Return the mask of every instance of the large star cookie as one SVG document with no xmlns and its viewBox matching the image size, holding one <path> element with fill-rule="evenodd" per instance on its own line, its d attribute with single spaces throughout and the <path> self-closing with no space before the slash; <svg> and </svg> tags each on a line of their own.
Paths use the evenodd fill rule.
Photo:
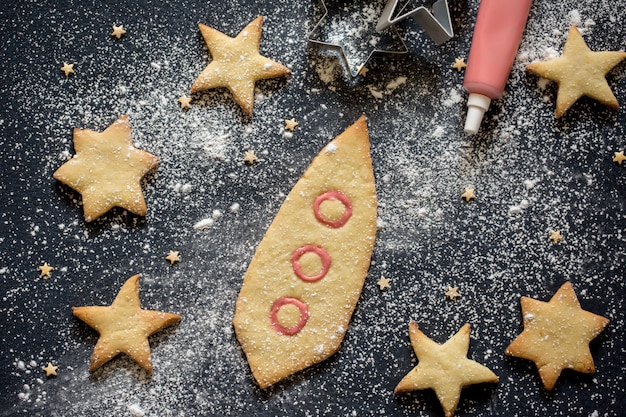
<svg viewBox="0 0 626 417">
<path fill-rule="evenodd" d="M 549 302 L 543 302 L 527 297 L 521 297 L 521 305 L 524 327 L 523 331 L 506 349 L 505 354 L 534 361 L 546 390 L 552 390 L 563 369 L 570 369 L 584 373 L 591 373 L 595 372 L 594 362 L 589 349 L 589 342 L 602 332 L 610 320 L 582 309 L 570 282 L 565 282 L 554 295 Z"/>
<path fill-rule="evenodd" d="M 199 23 L 199 28 L 212 56 L 212 60 L 194 82 L 191 88 L 191 94 L 209 89 L 224 87 L 228 88 L 236 101 L 248 116 L 251 116 L 253 111 L 255 82 L 259 80 L 279 77 L 291 73 L 288 68 L 261 55 L 259 51 L 262 30 L 263 16 L 259 16 L 245 27 L 234 39 L 217 30 Z"/>
<path fill-rule="evenodd" d="M 540 62 L 535 62 L 525 66 L 528 71 L 547 79 L 558 83 L 557 103 L 554 117 L 559 118 L 582 96 L 586 96 L 596 100 L 613 109 L 618 109 L 618 103 L 605 78 L 606 74 L 626 57 L 626 52 L 614 51 L 608 51 L 594 52 L 589 49 L 578 30 L 575 26 L 570 26 L 567 41 L 564 47 L 562 55 L 558 58 Z"/>
<path fill-rule="evenodd" d="M 141 187 L 141 180 L 147 173 L 158 165 L 158 158 L 150 153 L 135 148 L 132 143 L 130 126 L 127 115 L 123 115 L 103 132 L 74 129 L 74 147 L 77 154 L 54 173 L 54 178 L 82 194 L 84 215 L 87 222 L 93 221 L 114 207 L 120 207 L 140 216 L 145 216 L 147 209 Z"/>
<path fill-rule="evenodd" d="M 152 374 L 151 354 L 148 337 L 169 326 L 181 320 L 181 316 L 175 314 L 141 309 L 139 297 L 139 275 L 135 275 L 127 280 L 110 306 L 92 306 L 72 307 L 74 315 L 96 330 L 100 335 L 93 352 L 89 370 L 94 371 L 120 353 L 125 353 L 140 365 L 147 373 Z"/>
<path fill-rule="evenodd" d="M 466 324 L 452 337 L 443 344 L 436 343 L 419 330 L 418 325 L 414 322 L 409 323 L 409 334 L 412 346 L 419 362 L 400 382 L 395 389 L 396 394 L 416 390 L 433 389 L 442 406 L 446 417 L 451 417 L 454 413 L 460 398 L 462 388 L 471 385 L 482 383 L 493 383 L 498 382 L 498 377 L 486 367 L 472 360 L 467 358 L 470 338 L 470 325 Z"/>
<path fill-rule="evenodd" d="M 376 232 L 376 195 L 366 120 L 362 116 L 357 122 L 328 144 L 317 156 L 290 192 L 258 247 L 246 273 L 236 305 L 236 310 L 233 322 L 237 337 L 245 353 L 254 377 L 260 387 L 265 388 L 294 373 L 328 358 L 338 350 L 363 287 L 370 263 Z"/>
</svg>

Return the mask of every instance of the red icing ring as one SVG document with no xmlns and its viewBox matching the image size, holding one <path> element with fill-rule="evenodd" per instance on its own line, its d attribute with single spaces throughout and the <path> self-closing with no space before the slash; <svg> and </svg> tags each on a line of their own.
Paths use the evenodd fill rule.
<svg viewBox="0 0 626 417">
<path fill-rule="evenodd" d="M 351 200 L 346 195 L 339 191 L 335 190 L 331 190 L 317 197 L 314 202 L 313 208 L 316 219 L 320 222 L 332 228 L 339 228 L 345 225 L 351 216 L 352 214 L 352 207 Z M 345 207 L 345 211 L 340 219 L 333 221 L 327 219 L 321 214 L 319 210 L 321 203 L 326 200 L 339 200 Z"/>
<path fill-rule="evenodd" d="M 309 317 L 308 307 L 305 303 L 295 298 L 281 297 L 274 302 L 271 309 L 270 316 L 271 325 L 276 332 L 287 336 L 291 336 L 295 335 L 302 330 L 302 329 L 306 324 Z M 288 304 L 296 306 L 300 311 L 300 318 L 297 324 L 292 327 L 285 327 L 279 323 L 277 315 L 281 307 Z"/>
<path fill-rule="evenodd" d="M 297 276 L 304 281 L 309 282 L 314 282 L 323 278 L 327 273 L 331 264 L 331 260 L 329 254 L 322 248 L 312 244 L 308 244 L 297 249 L 293 253 L 291 259 L 292 267 Z M 311 276 L 306 275 L 302 270 L 299 260 L 302 255 L 309 252 L 314 252 L 320 257 L 322 264 L 322 270 L 317 275 Z"/>
</svg>

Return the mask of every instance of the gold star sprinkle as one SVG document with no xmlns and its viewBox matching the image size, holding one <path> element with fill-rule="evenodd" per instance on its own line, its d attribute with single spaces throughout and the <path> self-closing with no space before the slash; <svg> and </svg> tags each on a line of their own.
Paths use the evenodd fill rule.
<svg viewBox="0 0 626 417">
<path fill-rule="evenodd" d="M 70 64 L 66 62 L 64 62 L 62 68 L 61 66 L 61 71 L 65 73 L 66 78 L 70 76 L 68 75 L 74 74 L 74 68 L 73 70 L 74 64 Z"/>
<path fill-rule="evenodd" d="M 614 152 L 613 162 L 615 162 L 619 165 L 622 165 L 622 162 L 626 160 L 625 152 L 623 150 L 619 152 Z"/>
<path fill-rule="evenodd" d="M 467 64 L 465 63 L 463 58 L 456 58 L 454 63 L 452 66 L 452 68 L 456 69 L 459 73 L 460 72 L 467 67 Z"/>
<path fill-rule="evenodd" d="M 369 70 L 367 67 L 363 66 L 362 65 L 358 72 L 358 76 L 359 75 L 363 77 L 366 77 L 366 75 Z"/>
<path fill-rule="evenodd" d="M 563 236 L 559 230 L 552 230 L 550 233 L 549 239 L 554 243 L 556 244 L 562 241 L 563 240 Z"/>
<path fill-rule="evenodd" d="M 118 26 L 113 25 L 112 27 L 113 29 L 111 36 L 115 37 L 118 39 L 120 39 L 122 35 L 126 34 L 126 30 L 124 29 L 122 25 Z"/>
<path fill-rule="evenodd" d="M 299 124 L 295 119 L 296 118 L 291 118 L 293 119 L 285 120 L 285 130 L 288 130 L 293 132 L 295 129 Z"/>
<path fill-rule="evenodd" d="M 47 264 L 45 261 L 43 265 L 38 267 L 38 268 L 40 271 L 40 276 L 44 278 L 49 278 L 50 276 L 51 271 L 55 268 Z"/>
<path fill-rule="evenodd" d="M 179 252 L 170 250 L 168 255 L 166 257 L 166 261 L 167 259 L 170 263 L 172 265 L 177 262 L 180 262 Z"/>
<path fill-rule="evenodd" d="M 454 287 L 448 286 L 448 288 L 446 292 L 445 293 L 446 298 L 447 298 L 453 301 L 460 297 L 460 293 L 458 291 L 457 287 Z"/>
<path fill-rule="evenodd" d="M 467 186 L 464 190 L 463 195 L 462 193 L 461 198 L 465 199 L 467 203 L 468 202 L 476 198 L 474 188 L 467 188 Z"/>
<path fill-rule="evenodd" d="M 443 344 L 439 344 L 429 338 L 419 330 L 418 325 L 414 322 L 409 323 L 409 334 L 412 347 L 418 359 L 418 365 L 409 372 L 399 383 L 395 389 L 395 394 L 417 390 L 432 389 L 441 403 L 445 417 L 452 417 L 455 411 L 460 398 L 462 388 L 471 385 L 482 383 L 493 383 L 498 382 L 498 377 L 486 367 L 472 360 L 467 358 L 470 339 L 470 325 L 466 324 L 453 336 Z"/>
<path fill-rule="evenodd" d="M 46 377 L 55 376 L 57 376 L 57 372 L 58 366 L 54 366 L 51 362 L 48 362 L 47 366 L 42 368 L 45 372 L 46 373 Z"/>
<path fill-rule="evenodd" d="M 386 278 L 383 276 L 381 276 L 377 283 L 378 286 L 381 291 L 386 290 L 390 288 L 390 279 Z"/>
<path fill-rule="evenodd" d="M 183 109 L 188 109 L 192 106 L 190 106 L 192 100 L 190 97 L 184 96 L 180 96 L 182 97 L 178 98 L 178 103 L 180 104 L 180 108 Z"/>
<path fill-rule="evenodd" d="M 258 161 L 258 157 L 255 155 L 254 151 L 255 150 L 245 151 L 244 162 L 251 165 L 257 162 Z"/>
<path fill-rule="evenodd" d="M 618 102 L 606 80 L 605 76 L 608 72 L 626 57 L 626 52 L 616 51 L 608 51 L 594 52 L 589 49 L 576 26 L 570 26 L 568 37 L 561 56 L 550 60 L 532 63 L 526 66 L 526 70 L 546 79 L 556 82 L 558 86 L 555 118 L 561 117 L 580 97 L 587 96 L 607 106 L 614 109 L 618 109 Z"/>
</svg>

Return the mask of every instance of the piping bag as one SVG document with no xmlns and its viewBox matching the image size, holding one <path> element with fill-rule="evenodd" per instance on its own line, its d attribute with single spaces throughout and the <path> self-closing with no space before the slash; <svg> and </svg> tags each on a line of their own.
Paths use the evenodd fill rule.
<svg viewBox="0 0 626 417">
<path fill-rule="evenodd" d="M 466 70 L 463 87 L 470 93 L 467 104 L 468 108 L 464 130 L 467 134 L 477 134 L 484 114 L 493 99 L 501 98 L 517 52 L 530 10 L 532 0 L 481 0 L 479 7 Z"/>
</svg>

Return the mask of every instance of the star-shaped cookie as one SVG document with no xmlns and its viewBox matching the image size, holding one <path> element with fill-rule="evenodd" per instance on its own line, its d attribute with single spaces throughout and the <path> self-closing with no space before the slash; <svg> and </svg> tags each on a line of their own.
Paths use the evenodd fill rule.
<svg viewBox="0 0 626 417">
<path fill-rule="evenodd" d="M 589 49 L 577 28 L 571 25 L 561 57 L 545 61 L 532 63 L 526 66 L 527 70 L 546 79 L 556 82 L 558 86 L 557 100 L 555 117 L 560 118 L 580 97 L 587 96 L 607 106 L 614 109 L 618 109 L 618 102 L 607 82 L 605 75 L 626 57 L 626 52 L 614 51 L 608 51 L 594 52 Z"/>
<path fill-rule="evenodd" d="M 454 413 L 460 398 L 462 388 L 471 385 L 482 383 L 493 383 L 498 382 L 498 377 L 486 367 L 472 360 L 467 358 L 470 338 L 470 325 L 466 324 L 453 336 L 443 344 L 436 343 L 419 330 L 418 325 L 414 322 L 409 323 L 409 333 L 412 346 L 419 362 L 417 366 L 406 375 L 395 388 L 395 393 L 399 393 L 430 388 L 434 390 L 443 408 L 446 417 L 451 417 Z"/>
<path fill-rule="evenodd" d="M 253 111 L 255 82 L 259 80 L 281 77 L 290 73 L 288 68 L 261 55 L 259 51 L 262 30 L 263 16 L 259 16 L 245 27 L 234 39 L 217 30 L 199 23 L 199 28 L 211 54 L 212 60 L 197 78 L 191 87 L 191 94 L 209 89 L 225 87 L 229 89 L 235 100 L 241 107 L 247 116 L 251 116 Z"/>
<path fill-rule="evenodd" d="M 591 373 L 595 372 L 594 362 L 589 349 L 589 342 L 602 332 L 610 320 L 582 309 L 570 282 L 565 282 L 554 295 L 549 302 L 543 302 L 527 297 L 521 297 L 521 307 L 524 325 L 524 331 L 504 350 L 507 355 L 530 360 L 536 363 L 544 387 L 549 391 L 553 389 L 558 378 L 564 369 L 570 369 L 584 373 Z"/>
<path fill-rule="evenodd" d="M 96 330 L 100 335 L 93 352 L 89 370 L 94 371 L 120 353 L 125 353 L 135 361 L 148 373 L 152 373 L 151 355 L 148 337 L 169 326 L 181 320 L 181 316 L 175 314 L 141 309 L 139 297 L 139 275 L 135 275 L 127 280 L 110 306 L 92 306 L 72 307 L 74 315 Z"/>
<path fill-rule="evenodd" d="M 54 173 L 54 178 L 77 191 L 82 195 L 85 220 L 90 223 L 114 207 L 120 207 L 140 216 L 146 216 L 147 209 L 141 187 L 141 180 L 147 173 L 158 165 L 158 158 L 150 153 L 138 149 L 133 146 L 129 121 L 127 116 L 123 115 L 103 132 L 74 129 L 74 147 L 77 154 Z"/>
</svg>

